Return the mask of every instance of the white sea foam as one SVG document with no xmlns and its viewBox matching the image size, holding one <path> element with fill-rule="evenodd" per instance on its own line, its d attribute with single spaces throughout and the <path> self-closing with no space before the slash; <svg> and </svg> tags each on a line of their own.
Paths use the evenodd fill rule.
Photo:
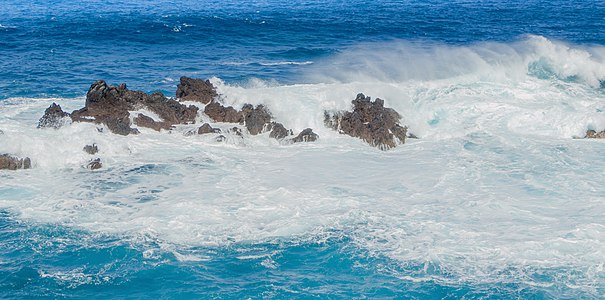
<svg viewBox="0 0 605 300">
<path fill-rule="evenodd" d="M 323 74 L 332 77 L 324 83 L 280 86 L 260 84 L 243 87 L 229 85 L 216 78 L 212 79 L 227 104 L 237 106 L 247 103 L 268 105 L 277 120 L 296 132 L 310 126 L 321 136 L 317 143 L 282 145 L 264 135 L 218 143 L 209 137 L 182 135 L 195 126 L 177 126 L 174 133 L 143 131 L 141 135 L 124 137 L 98 131 L 94 124 L 73 124 L 58 130 L 34 128 L 45 107 L 55 101 L 70 110 L 82 106 L 85 99 L 9 99 L 0 106 L 0 152 L 31 157 L 35 168 L 17 172 L 0 172 L 0 206 L 29 221 L 58 223 L 100 232 L 152 237 L 174 246 L 220 246 L 240 242 L 258 242 L 277 238 L 320 237 L 327 232 L 345 232 L 361 247 L 405 264 L 433 265 L 454 278 L 427 273 L 413 280 L 492 282 L 523 282 L 537 286 L 566 284 L 596 295 L 605 287 L 605 222 L 605 186 L 602 179 L 604 144 L 601 140 L 574 140 L 588 129 L 605 130 L 605 95 L 596 82 L 603 79 L 603 49 L 573 46 L 535 36 L 510 45 L 490 44 L 462 47 L 425 46 L 427 53 L 399 44 L 370 57 L 367 50 L 355 49 L 342 55 L 352 61 L 363 61 L 364 73 L 338 66 L 341 56 L 332 61 L 336 69 Z M 411 131 L 422 138 L 385 153 L 356 140 L 323 127 L 323 110 L 347 109 L 358 91 L 385 99 L 385 105 L 400 111 Z M 80 167 L 92 158 L 81 147 L 96 142 L 104 168 L 93 172 Z M 532 68 L 535 61 L 547 61 L 552 76 L 537 76 Z M 561 273 L 545 282 L 539 277 L 549 269 Z M 379 76 L 385 61 L 393 61 L 385 76 Z M 174 249 L 182 260 L 198 260 Z M 404 58 L 399 67 L 391 57 Z M 232 124 L 214 124 L 227 129 Z"/>
</svg>

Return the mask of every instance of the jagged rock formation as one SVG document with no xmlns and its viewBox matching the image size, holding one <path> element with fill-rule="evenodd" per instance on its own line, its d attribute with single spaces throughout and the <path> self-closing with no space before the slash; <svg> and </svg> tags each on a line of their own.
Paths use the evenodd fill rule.
<svg viewBox="0 0 605 300">
<path fill-rule="evenodd" d="M 208 123 L 204 123 L 201 127 L 198 128 L 197 133 L 200 134 L 216 133 L 220 133 L 222 131 L 218 128 L 215 128 L 211 127 Z"/>
<path fill-rule="evenodd" d="M 86 166 L 86 168 L 92 170 L 96 170 L 102 168 L 103 165 L 102 164 L 100 158 L 98 158 L 91 160 Z"/>
<path fill-rule="evenodd" d="M 61 127 L 65 124 L 66 120 L 71 114 L 64 112 L 61 108 L 59 104 L 54 103 L 46 109 L 44 114 L 39 120 L 37 128 L 53 128 L 57 129 Z"/>
<path fill-rule="evenodd" d="M 95 144 L 91 144 L 93 145 L 87 145 L 83 147 L 83 151 L 91 155 L 97 154 L 99 150 L 97 145 Z"/>
<path fill-rule="evenodd" d="M 263 105 L 259 105 L 254 107 L 250 104 L 245 104 L 242 108 L 242 113 L 244 117 L 244 123 L 246 127 L 251 135 L 256 135 L 264 132 L 270 130 L 271 122 L 271 114 Z"/>
<path fill-rule="evenodd" d="M 225 107 L 219 103 L 215 101 L 205 106 L 204 113 L 216 122 L 237 123 L 243 123 L 243 117 L 242 113 L 237 111 L 236 109 L 231 106 Z"/>
<path fill-rule="evenodd" d="M 176 98 L 181 100 L 192 101 L 197 101 L 206 104 L 210 103 L 214 98 L 218 96 L 215 88 L 209 80 L 196 79 L 183 76 L 180 79 L 180 84 L 178 84 L 176 92 Z"/>
<path fill-rule="evenodd" d="M 281 123 L 273 122 L 271 124 L 272 129 L 269 135 L 272 138 L 279 139 L 277 140 L 283 139 L 288 136 L 293 134 L 291 130 L 286 129 Z"/>
<path fill-rule="evenodd" d="M 605 139 L 605 131 L 595 132 L 597 131 L 592 130 L 588 130 L 586 133 L 585 138 L 603 139 Z"/>
<path fill-rule="evenodd" d="M 395 147 L 399 143 L 405 143 L 407 127 L 399 125 L 400 115 L 393 109 L 384 107 L 384 100 L 377 98 L 372 103 L 371 98 L 360 93 L 352 102 L 353 106 L 353 111 L 342 111 L 333 113 L 325 112 L 325 117 L 324 121 L 326 126 L 337 130 L 341 133 L 360 138 L 372 145 L 384 150 Z"/>
<path fill-rule="evenodd" d="M 3 154 L 1 155 L 0 156 L 0 170 L 3 169 L 9 170 L 26 169 L 30 169 L 31 167 L 31 161 L 29 157 L 21 158 L 15 157 L 8 154 Z"/>
<path fill-rule="evenodd" d="M 72 121 L 101 123 L 105 124 L 109 130 L 116 134 L 125 135 L 138 133 L 138 130 L 131 128 L 131 124 L 129 116 L 129 111 L 142 109 L 147 109 L 157 114 L 163 121 L 157 122 L 149 117 L 139 114 L 135 121 L 138 125 L 152 128 L 156 130 L 163 129 L 168 129 L 175 124 L 181 124 L 194 123 L 197 115 L 198 108 L 194 106 L 186 106 L 179 103 L 175 100 L 166 98 L 163 94 L 158 92 L 150 94 L 147 94 L 141 91 L 129 91 L 124 83 L 119 86 L 113 86 L 107 85 L 105 81 L 100 80 L 92 84 L 87 94 L 85 107 L 75 111 L 71 114 Z"/>
<path fill-rule="evenodd" d="M 293 143 L 306 142 L 312 142 L 316 141 L 319 137 L 318 135 L 313 132 L 311 128 L 306 128 L 301 132 L 293 139 L 292 140 Z"/>
</svg>

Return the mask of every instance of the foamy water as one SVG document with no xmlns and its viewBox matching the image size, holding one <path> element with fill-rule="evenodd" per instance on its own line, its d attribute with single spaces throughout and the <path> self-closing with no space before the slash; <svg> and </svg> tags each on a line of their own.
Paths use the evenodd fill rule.
<svg viewBox="0 0 605 300">
<path fill-rule="evenodd" d="M 512 44 L 490 43 L 459 47 L 396 42 L 358 46 L 313 66 L 307 77 L 323 83 L 278 85 L 257 81 L 244 86 L 226 84 L 219 78 L 211 78 L 226 104 L 237 106 L 247 103 L 267 105 L 276 120 L 297 131 L 310 127 L 321 136 L 318 142 L 284 145 L 264 135 L 239 137 L 227 134 L 226 142 L 216 142 L 213 136 L 188 136 L 184 134 L 210 119 L 201 112 L 196 125 L 181 125 L 171 132 L 140 129 L 142 134 L 124 137 L 97 130 L 98 124 L 70 124 L 58 130 L 36 128 L 37 120 L 52 102 L 58 102 L 67 112 L 84 106 L 84 98 L 60 99 L 10 98 L 0 106 L 0 152 L 32 157 L 33 169 L 1 173 L 0 206 L 21 220 L 42 224 L 55 224 L 101 234 L 156 240 L 185 261 L 205 261 L 213 257 L 190 250 L 199 247 L 216 247 L 281 240 L 320 241 L 331 235 L 344 235 L 371 255 L 387 257 L 402 266 L 419 266 L 416 274 L 394 274 L 405 281 L 433 281 L 445 284 L 500 284 L 521 283 L 571 295 L 605 296 L 605 182 L 603 178 L 605 142 L 597 140 L 579 140 L 588 129 L 605 130 L 605 94 L 600 84 L 605 78 L 605 48 L 571 45 L 537 36 L 529 36 Z M 389 151 L 380 151 L 360 141 L 323 127 L 323 110 L 348 109 L 358 91 L 382 99 L 401 114 L 410 131 L 419 137 Z M 100 157 L 105 167 L 92 172 L 82 167 L 93 157 Z M 84 145 L 96 143 L 101 151 L 92 157 L 81 150 Z M 211 124 L 225 130 L 234 124 Z"/>
</svg>

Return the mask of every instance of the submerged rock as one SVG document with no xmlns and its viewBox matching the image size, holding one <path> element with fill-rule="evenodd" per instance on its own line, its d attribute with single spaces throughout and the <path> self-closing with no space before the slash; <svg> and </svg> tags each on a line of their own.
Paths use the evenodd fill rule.
<svg viewBox="0 0 605 300">
<path fill-rule="evenodd" d="M 311 128 L 306 128 L 301 132 L 294 138 L 292 140 L 293 143 L 304 142 L 312 142 L 316 141 L 319 137 L 316 133 L 313 132 Z"/>
<path fill-rule="evenodd" d="M 211 127 L 208 123 L 204 123 L 201 127 L 198 128 L 197 133 L 200 134 L 216 133 L 220 133 L 222 131 L 218 128 L 215 128 Z"/>
<path fill-rule="evenodd" d="M 155 113 L 162 119 L 161 124 L 155 121 L 149 123 L 149 117 L 139 115 L 138 120 L 141 124 L 147 125 L 151 128 L 168 128 L 172 125 L 194 123 L 197 115 L 198 108 L 194 106 L 186 106 L 181 104 L 175 100 L 166 98 L 163 94 L 158 92 L 150 94 L 147 94 L 141 91 L 134 91 L 128 90 L 125 84 L 114 86 L 108 85 L 104 80 L 99 80 L 91 85 L 86 98 L 85 107 L 75 111 L 71 115 L 73 121 L 101 123 L 105 124 L 110 131 L 117 134 L 125 135 L 138 133 L 138 130 L 131 128 L 129 115 L 129 111 L 141 109 L 147 109 Z"/>
<path fill-rule="evenodd" d="M 361 93 L 352 101 L 353 107 L 353 111 L 343 111 L 330 114 L 326 111 L 324 121 L 326 126 L 337 130 L 341 133 L 360 138 L 372 145 L 384 150 L 395 147 L 399 143 L 405 143 L 407 127 L 399 125 L 400 116 L 393 108 L 384 108 L 384 101 L 378 98 L 373 101 L 368 97 Z"/>
<path fill-rule="evenodd" d="M 96 170 L 102 168 L 103 165 L 102 164 L 100 158 L 98 158 L 91 160 L 86 166 L 86 168 L 92 170 Z"/>
<path fill-rule="evenodd" d="M 204 112 L 207 115 L 216 122 L 237 123 L 242 123 L 244 119 L 242 113 L 237 111 L 236 109 L 231 106 L 225 107 L 217 102 L 213 101 L 205 107 Z"/>
<path fill-rule="evenodd" d="M 95 144 L 91 144 L 93 145 L 88 145 L 84 146 L 83 151 L 91 155 L 97 154 L 99 150 L 97 145 Z"/>
<path fill-rule="evenodd" d="M 603 139 L 605 139 L 605 131 L 595 132 L 597 131 L 592 130 L 588 130 L 586 133 L 585 138 Z"/>
<path fill-rule="evenodd" d="M 176 92 L 176 98 L 183 100 L 190 101 L 198 101 L 204 104 L 210 103 L 214 98 L 218 96 L 215 88 L 209 80 L 196 79 L 183 76 L 180 79 L 180 84 L 178 84 Z"/>
<path fill-rule="evenodd" d="M 0 169 L 12 170 L 23 169 L 30 169 L 31 167 L 31 161 L 29 157 L 21 158 L 15 157 L 8 154 L 4 154 L 0 155 Z"/>
<path fill-rule="evenodd" d="M 66 118 L 70 116 L 70 114 L 65 112 L 61 109 L 60 105 L 53 103 L 46 109 L 44 115 L 40 118 L 38 123 L 37 128 L 53 128 L 57 129 L 61 127 L 65 124 Z"/>
</svg>

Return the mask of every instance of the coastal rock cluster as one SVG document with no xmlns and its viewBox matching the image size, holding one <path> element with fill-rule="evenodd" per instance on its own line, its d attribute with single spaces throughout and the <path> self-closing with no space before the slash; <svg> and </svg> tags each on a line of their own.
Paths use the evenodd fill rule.
<svg viewBox="0 0 605 300">
<path fill-rule="evenodd" d="M 0 155 L 0 171 L 1 169 L 12 170 L 23 169 L 27 169 L 31 168 L 31 162 L 30 158 L 27 157 L 23 158 L 16 157 L 8 154 L 4 154 Z"/>
<path fill-rule="evenodd" d="M 594 139 L 605 139 L 605 131 L 595 132 L 597 131 L 592 130 L 588 130 L 586 133 L 585 138 Z"/>
<path fill-rule="evenodd" d="M 384 108 L 384 101 L 378 98 L 373 101 L 368 97 L 361 93 L 352 101 L 353 111 L 324 112 L 324 122 L 326 126 L 345 134 L 362 139 L 371 145 L 379 148 L 385 150 L 395 147 L 399 144 L 405 143 L 408 128 L 399 124 L 401 117 L 393 108 Z"/>
</svg>

